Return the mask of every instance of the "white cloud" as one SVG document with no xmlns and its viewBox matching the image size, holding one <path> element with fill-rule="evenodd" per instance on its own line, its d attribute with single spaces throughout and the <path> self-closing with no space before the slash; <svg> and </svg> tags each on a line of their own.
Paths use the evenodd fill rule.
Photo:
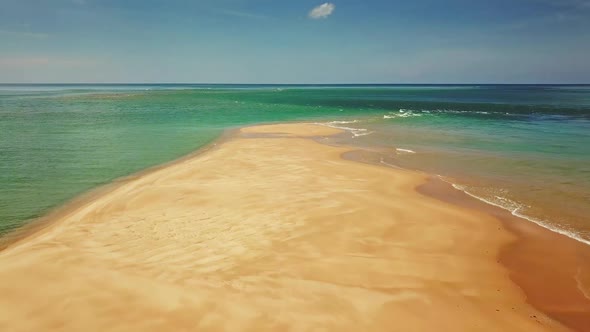
<svg viewBox="0 0 590 332">
<path fill-rule="evenodd" d="M 311 10 L 308 16 L 313 19 L 317 19 L 326 18 L 332 14 L 335 9 L 335 5 L 332 3 L 325 3 L 321 5 L 316 7 Z"/>
</svg>

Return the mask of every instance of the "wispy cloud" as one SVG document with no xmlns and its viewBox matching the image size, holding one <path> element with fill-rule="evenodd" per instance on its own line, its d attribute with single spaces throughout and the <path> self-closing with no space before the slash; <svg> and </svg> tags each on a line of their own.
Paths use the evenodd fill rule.
<svg viewBox="0 0 590 332">
<path fill-rule="evenodd" d="M 556 9 L 570 11 L 583 11 L 590 10 L 590 0 L 528 0 L 530 1 L 548 6 Z"/>
<path fill-rule="evenodd" d="M 269 17 L 262 15 L 248 12 L 232 10 L 218 10 L 219 13 L 224 15 L 242 18 L 253 19 L 268 19 Z"/>
<path fill-rule="evenodd" d="M 573 0 L 569 2 L 571 2 L 571 6 L 581 9 L 590 9 L 590 1 L 588 0 Z"/>
<path fill-rule="evenodd" d="M 90 58 L 74 58 L 39 56 L 13 56 L 11 57 L 0 57 L 0 68 L 28 68 L 39 67 L 54 66 L 71 68 L 95 65 L 100 61 Z"/>
<path fill-rule="evenodd" d="M 498 26 L 496 30 L 501 31 L 507 31 L 527 29 L 533 28 L 545 25 L 554 25 L 576 20 L 580 17 L 563 12 L 557 12 L 544 16 L 534 17 L 522 19 L 507 23 L 502 24 Z"/>
<path fill-rule="evenodd" d="M 49 63 L 49 59 L 45 57 L 0 57 L 0 68 L 5 67 L 30 67 L 47 65 Z"/>
<path fill-rule="evenodd" d="M 50 36 L 48 35 L 50 34 L 27 31 L 17 31 L 0 29 L 0 37 L 3 36 L 10 36 L 22 38 L 27 38 L 44 39 Z"/>
<path fill-rule="evenodd" d="M 325 3 L 323 4 L 318 6 L 314 8 L 310 11 L 308 17 L 314 19 L 319 19 L 326 18 L 331 15 L 334 11 L 336 6 L 332 3 Z"/>
</svg>

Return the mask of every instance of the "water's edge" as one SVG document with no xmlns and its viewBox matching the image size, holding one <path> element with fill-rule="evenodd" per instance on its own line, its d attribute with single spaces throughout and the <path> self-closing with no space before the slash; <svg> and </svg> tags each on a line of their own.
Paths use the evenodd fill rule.
<svg viewBox="0 0 590 332">
<path fill-rule="evenodd" d="M 587 331 L 590 324 L 590 285 L 590 279 L 579 279 L 578 275 L 590 275 L 590 246 L 582 242 L 521 217 L 502 207 L 487 202 L 456 188 L 453 184 L 442 179 L 438 176 L 417 170 L 407 169 L 383 161 L 379 152 L 357 149 L 343 153 L 341 157 L 346 160 L 413 172 L 418 172 L 428 177 L 428 181 L 416 187 L 415 190 L 420 194 L 460 208 L 482 212 L 495 218 L 503 226 L 497 230 L 508 232 L 514 236 L 513 240 L 501 247 L 497 255 L 497 263 L 502 265 L 510 278 L 523 292 L 528 303 L 551 318 L 576 331 Z"/>
<path fill-rule="evenodd" d="M 450 184 L 454 189 L 462 192 L 471 197 L 487 204 L 504 210 L 508 212 L 513 216 L 535 224 L 548 230 L 562 235 L 584 244 L 590 246 L 590 241 L 579 234 L 575 232 L 556 226 L 556 223 L 551 223 L 552 219 L 544 219 L 532 216 L 522 212 L 522 204 L 517 204 L 513 206 L 516 203 L 504 197 L 495 196 L 505 202 L 495 202 L 485 197 L 472 192 L 467 186 L 463 185 L 460 176 L 456 178 L 435 174 L 430 171 L 425 171 L 405 166 L 398 165 L 395 161 L 389 161 L 387 155 L 381 155 L 377 160 L 370 160 L 369 163 L 396 168 L 406 169 L 416 171 L 435 176 L 440 180 Z M 347 127 L 346 125 L 350 123 L 355 123 L 359 120 L 345 121 L 315 122 L 315 124 L 337 129 L 341 130 L 350 134 L 355 138 L 361 136 L 369 135 L 374 132 L 363 129 Z M 397 147 L 394 150 L 398 153 L 416 154 L 414 150 Z M 359 149 L 366 149 L 365 146 Z M 512 204 L 502 204 L 508 202 Z"/>
<path fill-rule="evenodd" d="M 590 279 L 580 280 L 576 277 L 581 273 L 590 273 L 590 247 L 585 244 L 560 233 L 554 232 L 541 225 L 520 217 L 501 207 L 483 201 L 455 188 L 449 183 L 435 176 L 431 176 L 428 182 L 417 187 L 416 191 L 424 195 L 460 207 L 480 211 L 492 216 L 501 222 L 503 229 L 514 235 L 514 240 L 502 247 L 498 253 L 498 263 L 507 269 L 511 280 L 523 291 L 528 303 L 553 319 L 576 331 L 587 331 L 590 326 L 590 299 L 587 295 L 590 290 Z"/>
<path fill-rule="evenodd" d="M 186 161 L 203 154 L 216 148 L 228 140 L 235 136 L 241 127 L 235 128 L 227 128 L 216 138 L 209 143 L 198 148 L 178 158 L 160 164 L 149 166 L 131 174 L 116 178 L 111 181 L 76 195 L 67 201 L 52 208 L 41 216 L 36 218 L 31 219 L 20 226 L 0 236 L 0 252 L 22 241 L 39 235 L 52 226 L 54 221 L 73 213 L 98 198 L 117 189 L 126 183 L 139 177 L 147 175 L 176 164 Z"/>
<path fill-rule="evenodd" d="M 168 167 L 191 159 L 213 150 L 225 142 L 238 135 L 239 131 L 243 128 L 264 125 L 287 123 L 312 123 L 294 120 L 295 121 L 283 121 L 277 122 L 273 121 L 263 122 L 241 126 L 225 128 L 219 135 L 208 143 L 184 155 L 166 162 L 149 166 L 136 172 L 116 178 L 104 184 L 101 184 L 87 191 L 75 195 L 63 203 L 57 205 L 44 212 L 41 216 L 30 219 L 17 228 L 11 230 L 7 233 L 0 235 L 0 252 L 22 241 L 31 237 L 37 236 L 52 226 L 52 222 L 70 214 L 81 208 L 99 197 L 115 190 L 126 183 L 139 177 L 147 175 Z"/>
</svg>

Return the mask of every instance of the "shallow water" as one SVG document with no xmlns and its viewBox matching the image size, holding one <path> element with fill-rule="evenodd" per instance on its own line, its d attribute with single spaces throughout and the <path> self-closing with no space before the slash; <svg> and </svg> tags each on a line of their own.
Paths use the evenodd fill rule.
<svg viewBox="0 0 590 332">
<path fill-rule="evenodd" d="M 384 148 L 384 158 L 394 164 L 438 174 L 473 195 L 582 240 L 590 240 L 590 219 L 586 216 L 590 205 L 590 86 L 260 86 L 176 85 L 0 85 L 0 232 L 7 232 L 86 190 L 114 179 L 181 156 L 212 141 L 226 128 L 262 122 L 307 120 L 343 128 L 350 132 L 348 142 L 356 145 Z"/>
</svg>

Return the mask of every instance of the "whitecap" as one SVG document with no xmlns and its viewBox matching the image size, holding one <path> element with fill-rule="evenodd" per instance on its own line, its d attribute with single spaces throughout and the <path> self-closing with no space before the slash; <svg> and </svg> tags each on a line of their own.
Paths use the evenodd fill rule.
<svg viewBox="0 0 590 332">
<path fill-rule="evenodd" d="M 383 118 L 386 119 L 405 118 L 412 117 L 419 117 L 423 115 L 420 113 L 415 113 L 415 111 L 410 109 L 400 109 L 397 113 L 393 112 L 383 115 Z"/>
</svg>

